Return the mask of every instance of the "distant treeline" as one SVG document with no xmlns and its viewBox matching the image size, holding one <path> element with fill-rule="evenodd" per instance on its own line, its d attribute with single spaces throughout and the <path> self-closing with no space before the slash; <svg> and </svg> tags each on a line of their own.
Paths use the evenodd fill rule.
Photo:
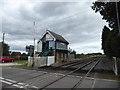
<svg viewBox="0 0 120 90">
<path fill-rule="evenodd" d="M 90 53 L 86 54 L 76 54 L 76 58 L 81 58 L 93 56 L 99 56 L 103 54 L 101 53 Z"/>
<path fill-rule="evenodd" d="M 99 56 L 103 54 L 101 53 L 94 53 L 82 54 L 84 53 L 80 54 L 76 54 L 76 52 L 77 51 L 73 50 L 68 53 L 73 54 L 74 54 L 75 58 L 81 58 L 93 56 Z"/>
<path fill-rule="evenodd" d="M 28 60 L 28 55 L 26 53 L 22 53 L 22 54 L 19 52 L 12 52 L 10 56 L 16 60 Z"/>
</svg>

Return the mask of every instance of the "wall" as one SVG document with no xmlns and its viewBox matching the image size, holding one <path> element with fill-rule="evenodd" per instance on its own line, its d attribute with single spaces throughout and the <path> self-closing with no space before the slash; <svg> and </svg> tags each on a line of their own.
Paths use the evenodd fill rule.
<svg viewBox="0 0 120 90">
<path fill-rule="evenodd" d="M 42 52 L 42 41 L 39 41 L 37 45 L 37 50 L 38 52 Z"/>
<path fill-rule="evenodd" d="M 113 70 L 115 74 L 116 75 L 120 75 L 120 58 L 113 57 L 114 62 L 113 65 L 114 63 Z"/>
<path fill-rule="evenodd" d="M 33 57 L 28 57 L 28 67 L 32 66 L 33 62 L 34 61 L 34 67 L 48 66 L 49 66 L 55 63 L 55 57 L 53 56 L 49 56 L 45 57 L 34 57 L 34 59 L 33 61 Z"/>
<path fill-rule="evenodd" d="M 117 74 L 117 66 L 116 61 L 116 57 L 113 57 L 113 62 L 114 66 L 113 64 L 113 70 L 116 76 Z"/>
<path fill-rule="evenodd" d="M 117 58 L 117 63 L 118 75 L 120 75 L 120 58 Z"/>
<path fill-rule="evenodd" d="M 62 62 L 67 60 L 68 52 L 63 50 L 56 50 L 56 56 L 55 54 L 56 58 L 56 62 Z"/>
<path fill-rule="evenodd" d="M 68 59 L 71 60 L 75 58 L 75 55 L 73 54 L 68 54 Z"/>
<path fill-rule="evenodd" d="M 46 41 L 53 40 L 55 39 L 49 34 L 46 34 Z"/>
</svg>

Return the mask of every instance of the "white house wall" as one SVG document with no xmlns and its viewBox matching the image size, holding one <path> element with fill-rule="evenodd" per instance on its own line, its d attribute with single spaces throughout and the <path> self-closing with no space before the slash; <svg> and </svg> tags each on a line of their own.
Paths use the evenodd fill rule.
<svg viewBox="0 0 120 90">
<path fill-rule="evenodd" d="M 42 52 L 42 41 L 39 41 L 37 48 L 38 53 L 39 52 Z"/>
<path fill-rule="evenodd" d="M 46 35 L 46 41 L 54 40 L 54 39 L 49 33 L 47 34 Z"/>
</svg>

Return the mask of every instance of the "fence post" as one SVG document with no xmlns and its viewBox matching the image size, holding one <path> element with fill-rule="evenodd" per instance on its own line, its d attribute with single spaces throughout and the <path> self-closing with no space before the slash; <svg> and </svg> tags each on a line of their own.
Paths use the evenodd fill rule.
<svg viewBox="0 0 120 90">
<path fill-rule="evenodd" d="M 120 58 L 116 58 L 117 68 L 117 75 L 120 75 Z"/>
<path fill-rule="evenodd" d="M 116 60 L 117 62 L 116 57 L 113 57 L 113 63 L 114 61 L 113 66 L 113 70 L 116 76 L 117 74 L 118 76 L 118 72 L 117 69 L 118 71 L 117 67 L 117 63 Z"/>
</svg>

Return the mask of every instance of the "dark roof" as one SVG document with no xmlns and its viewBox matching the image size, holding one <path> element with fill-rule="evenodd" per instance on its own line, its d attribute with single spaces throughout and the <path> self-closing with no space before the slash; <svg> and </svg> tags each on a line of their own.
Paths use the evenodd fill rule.
<svg viewBox="0 0 120 90">
<path fill-rule="evenodd" d="M 55 37 L 57 41 L 60 41 L 68 44 L 70 43 L 66 40 L 60 35 L 53 32 L 49 30 L 46 30 L 49 32 Z"/>
</svg>

